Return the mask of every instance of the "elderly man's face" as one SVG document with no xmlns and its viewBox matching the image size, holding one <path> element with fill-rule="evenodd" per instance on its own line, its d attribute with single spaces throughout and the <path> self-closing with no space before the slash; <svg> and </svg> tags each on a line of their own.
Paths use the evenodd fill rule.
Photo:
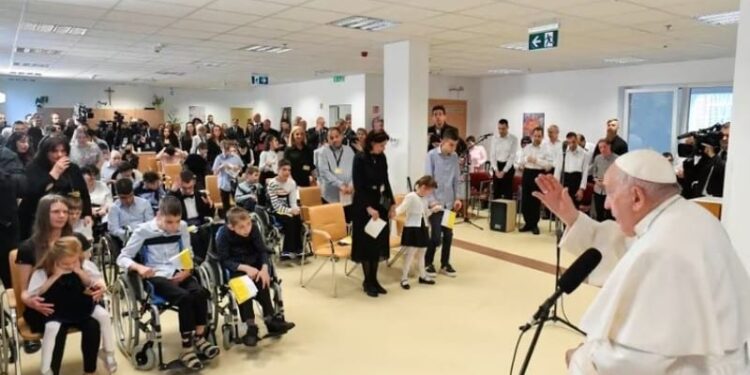
<svg viewBox="0 0 750 375">
<path fill-rule="evenodd" d="M 613 216 L 623 232 L 629 236 L 635 236 L 635 226 L 645 215 L 646 203 L 642 188 L 633 186 L 627 186 L 618 181 L 621 172 L 617 166 L 613 165 L 606 171 L 603 181 L 606 192 L 605 209 L 611 210 Z"/>
</svg>

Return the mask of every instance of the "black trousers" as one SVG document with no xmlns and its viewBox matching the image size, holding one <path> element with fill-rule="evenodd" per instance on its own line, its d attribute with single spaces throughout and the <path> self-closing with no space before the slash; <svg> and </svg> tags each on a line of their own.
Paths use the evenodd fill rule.
<svg viewBox="0 0 750 375">
<path fill-rule="evenodd" d="M 442 227 L 441 223 L 442 221 L 443 211 L 430 215 L 429 219 L 431 230 L 430 238 L 425 255 L 425 264 L 428 266 L 433 264 L 438 245 L 442 245 L 441 250 L 441 267 L 446 266 L 450 263 L 450 255 L 453 236 L 453 230 L 451 229 Z"/>
<path fill-rule="evenodd" d="M 539 189 L 534 179 L 543 172 L 542 170 L 524 169 L 522 180 L 522 213 L 524 218 L 525 228 L 537 228 L 540 217 L 541 202 L 531 194 Z"/>
<path fill-rule="evenodd" d="M 511 167 L 509 171 L 504 174 L 503 178 L 499 179 L 493 174 L 493 195 L 494 199 L 512 199 L 513 195 L 513 180 L 515 173 L 514 167 Z M 502 171 L 505 167 L 507 163 L 505 162 L 498 162 L 496 167 L 498 171 Z"/>
<path fill-rule="evenodd" d="M 608 220 L 613 220 L 612 214 L 610 210 L 605 209 L 605 205 L 606 195 L 594 193 L 593 198 L 595 207 L 596 215 L 595 219 L 600 222 Z"/>
<path fill-rule="evenodd" d="M 77 328 L 81 333 L 81 349 L 84 366 L 84 372 L 88 373 L 92 373 L 96 372 L 97 366 L 97 356 L 101 339 L 100 336 L 101 332 L 98 322 L 94 319 L 90 317 L 80 322 L 73 324 L 68 323 L 62 324 L 56 337 L 51 364 L 51 369 L 55 375 L 60 374 L 60 370 L 68 334 L 67 333 L 69 328 Z"/>
<path fill-rule="evenodd" d="M 272 302 L 270 294 L 270 288 L 262 288 L 261 283 L 255 282 L 258 292 L 254 299 L 258 301 L 263 311 L 263 316 L 267 318 L 272 316 L 274 312 L 274 308 Z M 246 301 L 238 306 L 240 313 L 240 317 L 242 321 L 246 322 L 254 318 L 253 299 Z M 231 277 L 245 276 L 245 272 L 234 272 Z"/>
<path fill-rule="evenodd" d="M 162 297 L 170 303 L 178 307 L 179 327 L 181 333 L 186 333 L 195 331 L 197 326 L 206 326 L 208 315 L 208 306 L 210 295 L 208 291 L 200 285 L 198 281 L 195 277 L 191 276 L 178 285 L 176 285 L 168 279 L 163 277 L 154 277 L 147 280 L 153 285 L 154 292 Z"/>
<path fill-rule="evenodd" d="M 569 173 L 563 173 L 563 186 L 567 188 L 569 195 L 573 201 L 576 208 L 579 208 L 581 202 L 576 199 L 576 194 L 580 188 L 582 177 L 582 172 L 573 172 Z"/>
<path fill-rule="evenodd" d="M 199 230 L 194 233 L 190 233 L 190 239 L 194 256 L 197 262 L 199 263 L 206 259 L 206 255 L 207 255 L 211 229 L 206 227 L 200 227 Z"/>
<path fill-rule="evenodd" d="M 220 195 L 222 203 L 222 211 L 219 216 L 222 217 L 226 214 L 225 213 L 232 207 L 230 207 L 231 203 L 231 199 L 230 199 L 233 194 L 231 191 L 225 191 L 220 189 Z"/>
<path fill-rule="evenodd" d="M 302 250 L 302 237 L 301 239 L 302 223 L 300 215 L 293 216 L 273 214 L 282 223 L 284 236 L 282 252 L 294 253 L 301 254 Z"/>
</svg>

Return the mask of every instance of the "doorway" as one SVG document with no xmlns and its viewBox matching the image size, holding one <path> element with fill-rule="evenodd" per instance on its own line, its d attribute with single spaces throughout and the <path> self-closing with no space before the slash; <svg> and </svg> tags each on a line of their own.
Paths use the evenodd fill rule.
<svg viewBox="0 0 750 375">
<path fill-rule="evenodd" d="M 230 116 L 232 120 L 238 119 L 241 128 L 245 129 L 248 119 L 252 119 L 253 112 L 253 108 L 243 107 L 230 107 Z"/>
</svg>

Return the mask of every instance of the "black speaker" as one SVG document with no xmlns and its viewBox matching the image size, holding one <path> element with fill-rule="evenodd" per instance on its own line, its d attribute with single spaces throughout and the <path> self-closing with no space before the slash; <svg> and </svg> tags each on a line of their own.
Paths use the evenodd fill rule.
<svg viewBox="0 0 750 375">
<path fill-rule="evenodd" d="M 498 199 L 490 201 L 490 229 L 494 231 L 507 232 L 513 232 L 516 228 L 516 201 L 513 200 Z"/>
</svg>

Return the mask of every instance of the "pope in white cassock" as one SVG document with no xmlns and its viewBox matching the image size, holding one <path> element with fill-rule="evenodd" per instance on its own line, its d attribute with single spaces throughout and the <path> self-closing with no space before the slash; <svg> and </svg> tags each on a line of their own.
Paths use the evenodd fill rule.
<svg viewBox="0 0 750 375">
<path fill-rule="evenodd" d="M 635 375 L 678 374 L 683 375 L 750 374 L 746 342 L 750 336 L 750 279 L 720 222 L 702 207 L 681 197 L 672 165 L 658 153 L 648 150 L 640 150 L 621 155 L 603 177 L 607 197 L 606 206 L 617 220 L 598 223 L 576 210 L 568 194 L 552 176 L 543 176 L 536 179 L 541 191 L 534 194 L 568 226 L 560 247 L 577 255 L 590 247 L 599 249 L 604 258 L 588 279 L 591 284 L 602 285 L 600 292 L 582 319 L 581 328 L 588 333 L 584 344 L 567 352 L 569 375 Z"/>
</svg>

